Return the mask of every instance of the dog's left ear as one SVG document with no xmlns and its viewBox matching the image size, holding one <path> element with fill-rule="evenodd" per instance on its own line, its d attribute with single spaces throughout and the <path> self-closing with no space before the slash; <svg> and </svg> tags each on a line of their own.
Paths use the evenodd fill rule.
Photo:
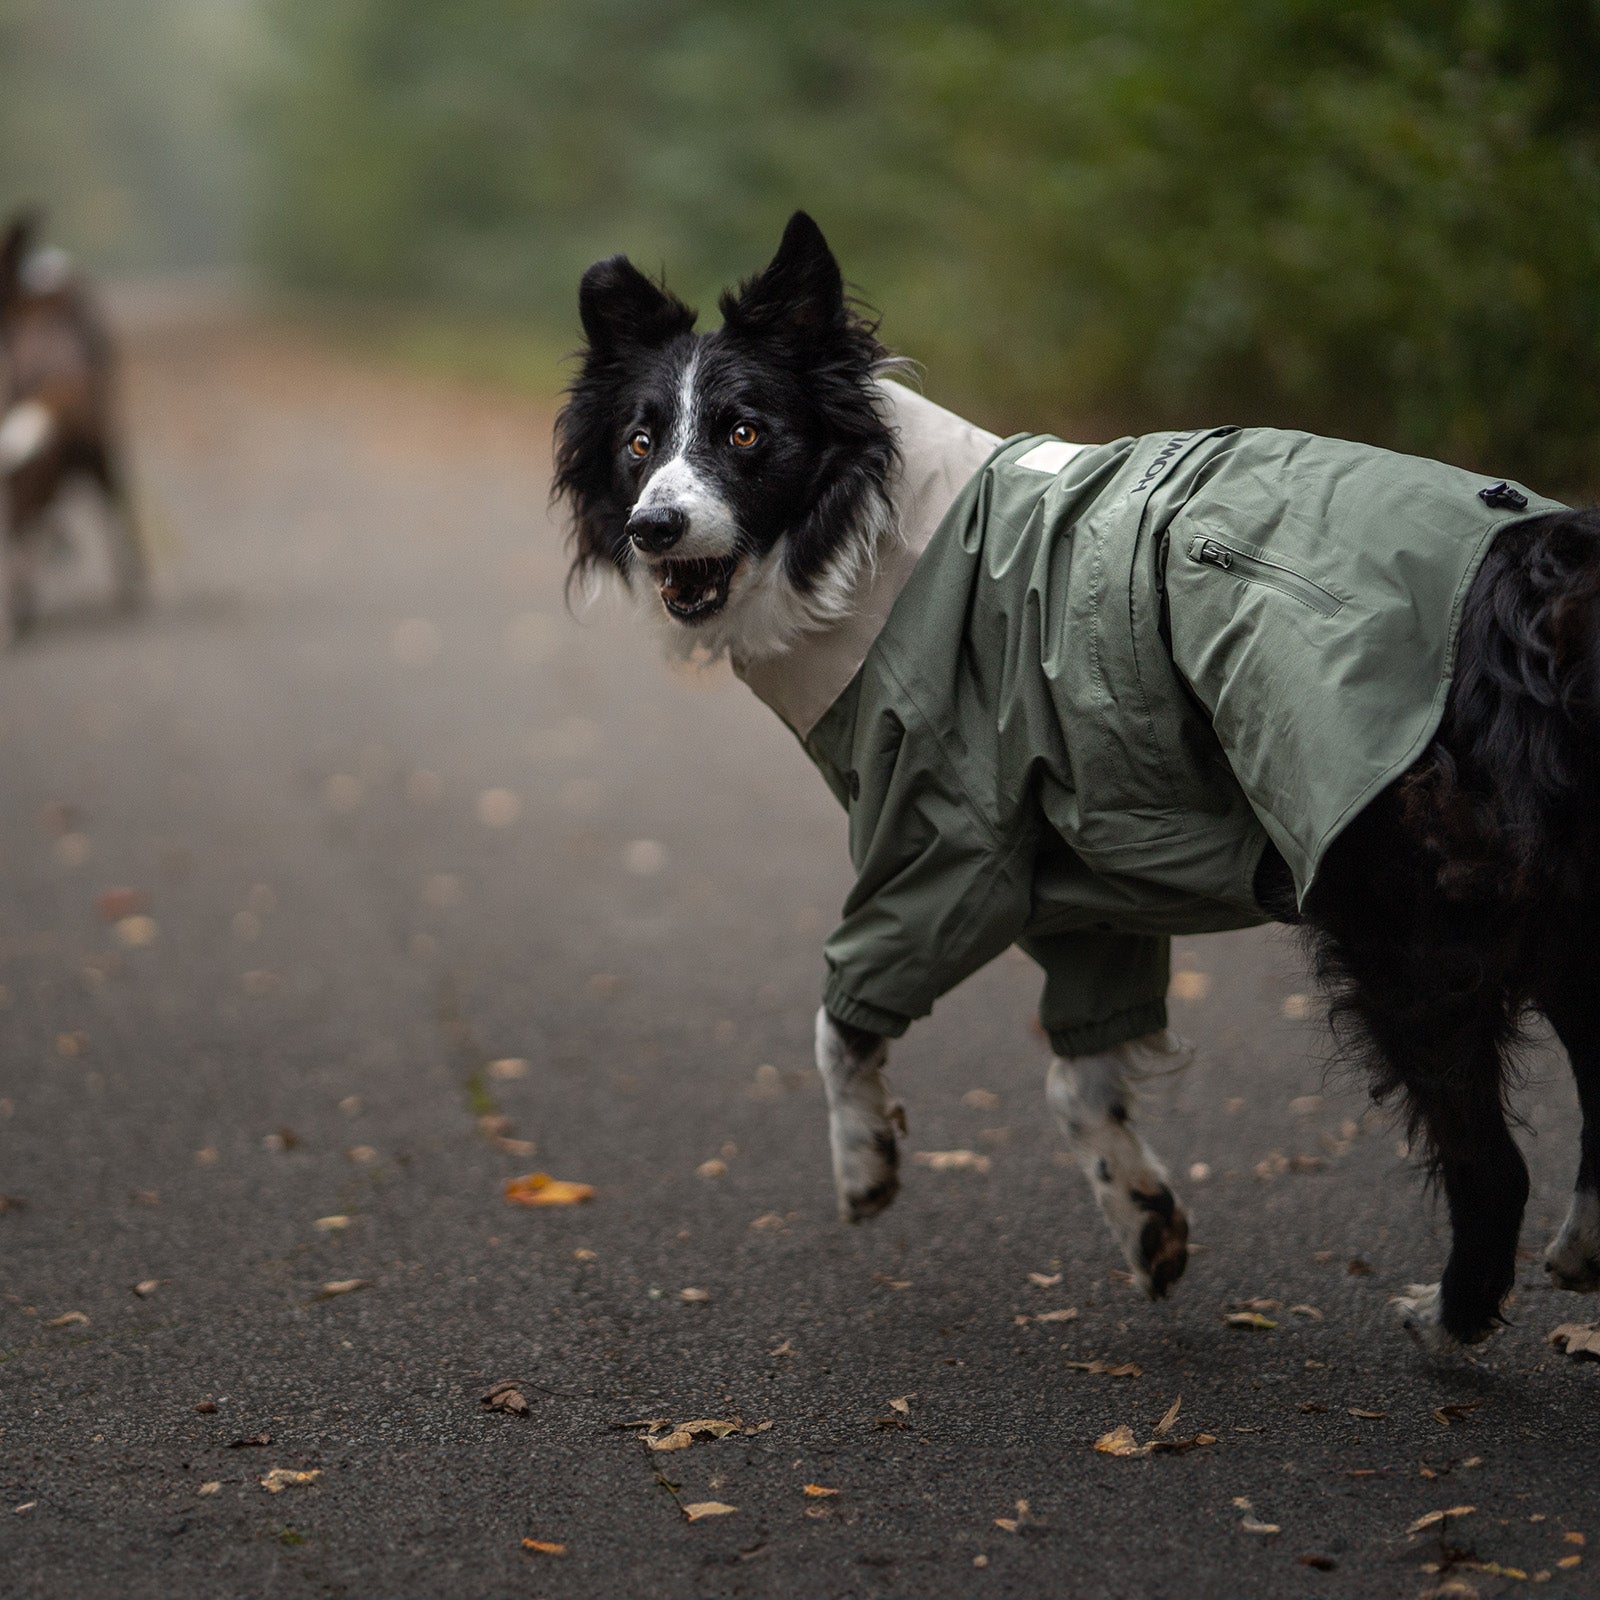
<svg viewBox="0 0 1600 1600">
<path fill-rule="evenodd" d="M 34 244 L 41 220 L 41 213 L 38 207 L 28 206 L 17 212 L 9 221 L 0 235 L 0 301 L 7 299 L 14 293 L 19 282 L 23 265 Z"/>
<path fill-rule="evenodd" d="M 750 335 L 824 336 L 846 325 L 848 320 L 843 281 L 839 266 L 818 225 L 805 211 L 796 211 L 790 218 L 775 256 L 765 269 L 722 296 L 719 305 L 729 330 Z"/>
</svg>

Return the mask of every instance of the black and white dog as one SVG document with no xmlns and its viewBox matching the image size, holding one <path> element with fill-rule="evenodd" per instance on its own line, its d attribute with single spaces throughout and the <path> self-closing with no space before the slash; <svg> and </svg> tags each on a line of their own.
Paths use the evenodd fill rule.
<svg viewBox="0 0 1600 1600">
<path fill-rule="evenodd" d="M 1584 1114 L 1576 1195 L 1545 1262 L 1557 1286 L 1600 1290 L 1600 998 L 1592 953 L 1600 902 L 1600 513 L 1571 511 L 1527 520 L 1496 539 L 1475 578 L 1460 623 L 1457 663 L 1442 726 L 1412 770 L 1376 797 L 1331 847 L 1311 898 L 1298 910 L 1288 882 L 1261 882 L 1262 919 L 1303 922 L 1336 1018 L 1371 1071 L 1375 1097 L 1398 1096 L 1447 1198 L 1454 1242 L 1442 1281 L 1401 1302 L 1408 1328 L 1434 1351 L 1486 1337 L 1511 1286 L 1528 1176 L 1505 1115 L 1510 1051 L 1528 1011 L 1546 1016 L 1569 1054 Z M 582 281 L 579 306 L 588 346 L 556 428 L 556 491 L 572 513 L 575 578 L 612 570 L 643 598 L 681 652 L 703 647 L 751 664 L 781 658 L 805 635 L 846 625 L 863 573 L 891 558 L 910 508 L 907 461 L 954 463 L 948 499 L 994 440 L 881 376 L 893 360 L 845 294 L 839 268 L 815 223 L 797 213 L 768 267 L 722 297 L 723 327 L 697 334 L 695 312 L 618 256 L 591 266 Z M 1187 1225 L 1160 1162 L 1131 1125 L 1129 1084 L 1179 1048 L 1163 1034 L 1112 1050 L 1051 1063 L 1049 1098 L 1140 1283 L 1157 1295 L 1182 1271 Z M 896 1107 L 884 1088 L 885 1042 L 820 1012 L 816 1060 L 827 1090 L 835 1178 L 843 1214 L 854 1220 L 882 1208 L 896 1192 Z"/>
</svg>

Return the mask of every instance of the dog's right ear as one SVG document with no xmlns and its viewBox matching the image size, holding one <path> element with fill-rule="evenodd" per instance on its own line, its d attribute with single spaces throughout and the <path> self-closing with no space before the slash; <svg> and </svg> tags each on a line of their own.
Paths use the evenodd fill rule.
<svg viewBox="0 0 1600 1600">
<path fill-rule="evenodd" d="M 676 336 L 693 330 L 697 312 L 636 269 L 625 255 L 617 255 L 591 265 L 581 279 L 579 295 L 580 318 L 591 349 L 600 355 L 628 348 L 647 348 L 660 345 Z"/>
</svg>

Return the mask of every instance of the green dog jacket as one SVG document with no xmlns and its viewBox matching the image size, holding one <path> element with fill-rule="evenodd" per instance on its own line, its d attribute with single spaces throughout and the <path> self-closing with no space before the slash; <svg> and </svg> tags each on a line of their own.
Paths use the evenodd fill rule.
<svg viewBox="0 0 1600 1600">
<path fill-rule="evenodd" d="M 1015 943 L 1045 969 L 1040 1017 L 1058 1054 L 1085 1055 L 1165 1027 L 1170 936 L 1238 928 L 1266 921 L 1252 888 L 1268 840 L 1286 860 L 1302 902 L 1330 845 L 1369 802 L 1420 757 L 1444 714 L 1463 599 L 1493 536 L 1516 520 L 1562 508 L 1557 502 L 1439 463 L 1292 431 L 1229 428 L 1142 436 L 1084 448 L 1042 434 L 997 441 L 895 385 L 882 385 L 906 447 L 910 502 L 939 500 L 940 474 L 966 479 L 931 532 L 884 550 L 860 605 L 845 622 L 775 658 L 733 666 L 786 720 L 847 811 L 855 884 L 826 946 L 825 1007 L 839 1021 L 895 1037 L 959 982 Z"/>
</svg>

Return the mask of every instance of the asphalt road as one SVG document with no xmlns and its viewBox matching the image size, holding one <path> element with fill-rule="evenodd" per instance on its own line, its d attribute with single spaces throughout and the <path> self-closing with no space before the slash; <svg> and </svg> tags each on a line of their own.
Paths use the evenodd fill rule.
<svg viewBox="0 0 1600 1600">
<path fill-rule="evenodd" d="M 1575 1099 L 1559 1057 L 1537 1048 L 1522 1101 L 1535 1180 L 1512 1326 L 1472 1362 L 1431 1370 L 1392 1321 L 1389 1296 L 1438 1272 L 1444 1235 L 1389 1127 L 1327 1063 L 1295 946 L 1271 930 L 1184 943 L 1175 1022 L 1201 1046 L 1194 1068 L 1150 1097 L 1143 1120 L 1191 1200 L 1198 1253 L 1170 1305 L 1140 1302 L 1043 1112 L 1044 1049 L 1029 1027 L 1037 980 L 1021 959 L 998 962 L 913 1031 L 894 1056 L 915 1152 L 973 1152 L 950 1171 L 915 1161 L 893 1212 L 854 1232 L 834 1221 L 820 1091 L 808 1060 L 822 936 L 848 884 L 843 818 L 787 733 L 730 678 L 670 672 L 624 611 L 566 616 L 558 538 L 545 512 L 549 414 L 521 402 L 370 370 L 258 325 L 155 326 L 134 343 L 129 406 L 159 577 L 155 607 L 130 624 L 100 610 L 91 548 L 58 567 L 48 625 L 0 667 L 0 1588 L 5 1596 L 1415 1596 L 1446 1580 L 1451 1594 L 1595 1595 L 1600 1536 L 1600 1366 L 1557 1354 L 1545 1334 L 1598 1308 L 1548 1289 L 1536 1255 L 1562 1212 L 1575 1156 Z M 537 1170 L 596 1188 L 588 1204 L 528 1210 L 501 1198 L 505 1180 Z M 744 1430 L 657 1452 L 619 1422 L 738 1418 Z M 1092 1447 L 1123 1423 L 1142 1443 L 1181 1396 L 1169 1438 L 1216 1442 L 1122 1459 Z M 479 1397 L 498 1380 L 518 1380 L 528 1415 L 489 1411 Z M 1273 1325 L 1241 1329 L 1223 1319 L 1248 1301 Z M 1417 1518 L 1462 1505 L 1476 1509 L 1410 1535 Z M 269 1469 L 318 1474 L 271 1494 Z M 688 1522 L 680 1504 L 736 1508 Z"/>
</svg>

